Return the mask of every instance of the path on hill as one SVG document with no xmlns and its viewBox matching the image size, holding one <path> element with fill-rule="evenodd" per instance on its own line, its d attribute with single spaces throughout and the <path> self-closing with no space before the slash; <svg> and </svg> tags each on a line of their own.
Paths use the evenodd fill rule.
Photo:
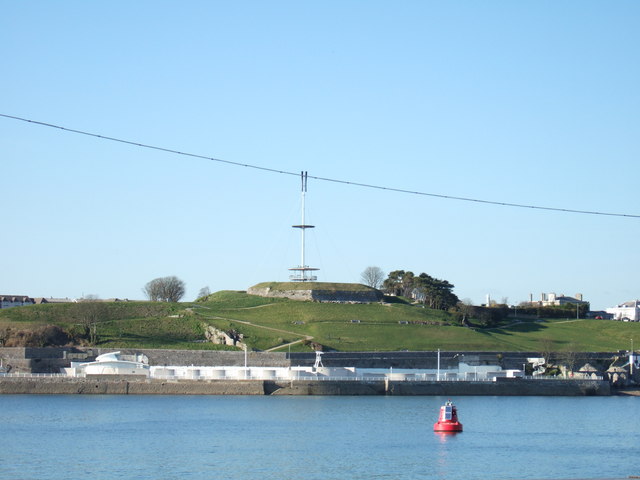
<svg viewBox="0 0 640 480">
<path fill-rule="evenodd" d="M 264 304 L 252 306 L 244 307 L 239 307 L 231 308 L 228 310 L 245 310 L 261 308 L 269 307 L 277 305 L 276 303 L 271 303 L 273 304 Z"/>
<path fill-rule="evenodd" d="M 210 318 L 214 318 L 226 320 L 244 324 L 250 326 L 267 330 L 274 331 L 280 333 L 285 333 L 289 335 L 301 336 L 302 338 L 298 340 L 270 348 L 262 351 L 266 352 L 270 352 L 294 345 L 303 342 L 307 340 L 310 341 L 314 338 L 313 336 L 300 334 L 299 333 L 271 327 L 260 325 L 247 321 L 215 316 L 216 317 L 208 317 Z"/>
<path fill-rule="evenodd" d="M 277 346 L 264 350 L 264 352 L 270 352 L 291 346 L 300 343 L 313 340 L 313 336 L 301 334 L 296 332 L 260 325 L 247 321 L 213 315 L 206 316 L 201 314 L 202 317 L 212 319 L 217 319 L 236 322 L 250 326 L 280 333 L 302 337 L 298 340 Z M 204 306 L 201 308 L 209 308 Z M 255 307 L 247 307 L 250 308 L 257 308 Z"/>
<path fill-rule="evenodd" d="M 289 347 L 292 345 L 298 344 L 303 342 L 306 340 L 312 341 L 313 337 L 311 336 L 306 336 L 305 338 L 284 344 L 264 350 L 264 352 L 271 352 L 285 348 Z"/>
</svg>

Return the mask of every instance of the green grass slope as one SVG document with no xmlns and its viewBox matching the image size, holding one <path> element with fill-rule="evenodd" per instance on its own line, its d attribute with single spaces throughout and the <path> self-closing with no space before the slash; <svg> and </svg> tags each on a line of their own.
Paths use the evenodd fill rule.
<svg viewBox="0 0 640 480">
<path fill-rule="evenodd" d="M 82 336 L 89 318 L 96 331 L 98 346 L 111 348 L 232 349 L 203 342 L 205 327 L 211 325 L 222 330 L 234 329 L 244 334 L 248 347 L 260 350 L 291 351 L 310 351 L 309 343 L 315 342 L 331 349 L 342 351 L 451 350 L 502 351 L 613 351 L 629 348 L 631 338 L 640 338 L 640 324 L 598 320 L 567 320 L 521 321 L 512 319 L 498 328 L 485 329 L 462 327 L 448 313 L 424 308 L 401 301 L 388 304 L 348 304 L 305 302 L 248 295 L 244 292 L 220 291 L 194 303 L 173 304 L 150 302 L 99 303 L 97 314 L 84 304 L 39 305 L 0 310 L 0 342 L 7 332 L 40 328 L 45 325 L 55 325 L 76 334 L 76 342 L 87 341 Z"/>
</svg>

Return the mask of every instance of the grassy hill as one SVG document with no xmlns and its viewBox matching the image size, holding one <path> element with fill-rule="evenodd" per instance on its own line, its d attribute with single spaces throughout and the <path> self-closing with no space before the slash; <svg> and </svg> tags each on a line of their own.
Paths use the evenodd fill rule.
<svg viewBox="0 0 640 480">
<path fill-rule="evenodd" d="M 88 342 L 87 328 L 95 328 L 97 346 L 114 348 L 231 349 L 203 342 L 205 326 L 212 325 L 221 330 L 234 329 L 244 334 L 248 347 L 261 350 L 310 351 L 309 342 L 319 343 L 327 348 L 342 351 L 448 350 L 513 351 L 613 351 L 630 348 L 630 338 L 640 338 L 640 324 L 598 320 L 533 320 L 510 319 L 498 328 L 485 329 L 460 326 L 448 313 L 412 305 L 401 300 L 387 304 L 342 304 L 293 301 L 288 299 L 256 297 L 242 292 L 220 291 L 198 302 L 174 304 L 147 302 L 98 303 L 94 312 L 85 304 L 38 305 L 0 310 L 0 339 L 15 337 L 16 331 L 35 331 L 47 325 L 56 325 L 71 335 L 71 342 Z"/>
</svg>

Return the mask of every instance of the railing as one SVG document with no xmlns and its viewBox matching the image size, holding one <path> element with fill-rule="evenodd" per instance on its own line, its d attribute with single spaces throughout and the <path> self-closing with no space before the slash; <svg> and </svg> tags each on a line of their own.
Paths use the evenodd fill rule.
<svg viewBox="0 0 640 480">
<path fill-rule="evenodd" d="M 603 376 L 585 377 L 536 376 L 516 377 L 490 377 L 464 378 L 452 377 L 446 378 L 442 375 L 439 379 L 429 377 L 425 374 L 410 374 L 413 376 L 402 378 L 391 378 L 387 376 L 369 376 L 365 375 L 345 376 L 306 375 L 294 376 L 263 376 L 250 374 L 245 377 L 240 375 L 218 377 L 203 375 L 192 377 L 185 375 L 153 375 L 147 378 L 161 380 L 203 380 L 208 381 L 223 380 L 228 381 L 232 380 L 241 381 L 251 380 L 260 381 L 270 380 L 287 382 L 292 381 L 319 381 L 323 382 L 330 381 L 373 382 L 389 380 L 395 382 L 495 382 L 497 378 L 509 378 L 515 381 L 519 379 L 538 381 L 547 381 L 570 380 L 576 381 L 587 380 L 603 380 Z M 0 373 L 0 378 L 6 377 L 13 378 L 86 378 L 84 374 L 79 374 L 74 377 L 61 373 Z"/>
<path fill-rule="evenodd" d="M 322 382 L 331 381 L 374 382 L 382 381 L 405 382 L 483 382 L 492 383 L 496 381 L 496 378 L 508 378 L 515 381 L 522 379 L 530 381 L 587 380 L 603 380 L 602 376 L 588 378 L 576 377 L 571 378 L 542 376 L 510 377 L 488 377 L 468 378 L 429 378 L 425 375 L 416 375 L 411 377 L 399 378 L 391 378 L 388 376 L 328 376 L 322 375 L 278 376 L 270 376 L 250 375 L 245 376 L 241 375 L 215 377 L 207 375 L 200 375 L 195 377 L 191 377 L 184 375 L 153 375 L 148 378 L 152 379 L 165 380 L 196 380 L 213 381 L 217 380 L 234 381 L 245 381 L 249 380 L 262 381 L 268 380 L 289 382 L 290 381 L 318 381 Z"/>
<path fill-rule="evenodd" d="M 67 377 L 67 375 L 62 373 L 30 373 L 16 372 L 14 373 L 0 373 L 0 378 L 4 377 L 19 378 L 39 378 L 60 377 Z"/>
</svg>

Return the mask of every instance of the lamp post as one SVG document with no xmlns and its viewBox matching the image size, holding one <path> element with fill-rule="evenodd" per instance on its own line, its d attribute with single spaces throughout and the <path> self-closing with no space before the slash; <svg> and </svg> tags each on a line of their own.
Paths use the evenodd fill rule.
<svg viewBox="0 0 640 480">
<path fill-rule="evenodd" d="M 247 366 L 248 366 L 247 350 L 247 346 L 245 343 L 244 348 L 244 375 L 245 381 L 248 377 L 248 370 Z"/>
<path fill-rule="evenodd" d="M 633 338 L 631 338 L 631 349 L 629 357 L 630 369 L 630 375 L 632 378 L 633 374 L 633 368 L 635 360 L 634 352 L 633 347 Z"/>
</svg>

